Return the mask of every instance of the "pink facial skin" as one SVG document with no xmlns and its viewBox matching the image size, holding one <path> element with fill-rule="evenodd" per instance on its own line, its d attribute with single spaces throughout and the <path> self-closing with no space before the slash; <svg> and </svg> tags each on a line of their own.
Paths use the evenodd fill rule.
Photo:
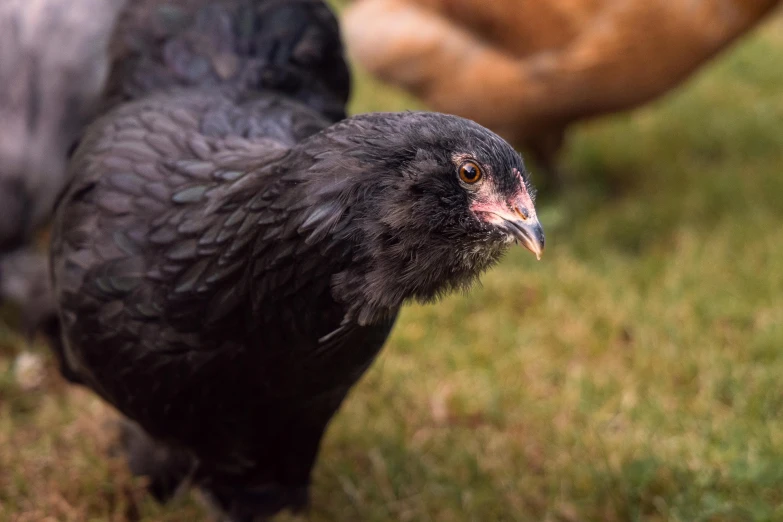
<svg viewBox="0 0 783 522">
<path fill-rule="evenodd" d="M 505 225 L 512 223 L 518 224 L 515 228 L 531 230 L 533 226 L 540 229 L 534 205 L 520 173 L 515 168 L 515 174 L 519 180 L 518 191 L 509 198 L 497 192 L 492 182 L 485 182 L 477 190 L 474 200 L 471 204 L 471 209 L 478 218 L 488 223 L 508 229 Z M 509 242 L 518 240 L 535 255 L 539 260 L 543 250 L 543 240 L 539 240 L 527 233 L 522 236 L 508 234 L 507 238 Z"/>
<path fill-rule="evenodd" d="M 520 172 L 514 168 L 514 172 L 519 180 L 519 187 L 517 192 L 507 200 L 502 195 L 497 193 L 492 183 L 485 183 L 479 189 L 474 200 L 471 205 L 471 210 L 485 221 L 489 223 L 497 224 L 504 220 L 536 220 L 537 218 L 534 205 L 525 185 Z"/>
</svg>

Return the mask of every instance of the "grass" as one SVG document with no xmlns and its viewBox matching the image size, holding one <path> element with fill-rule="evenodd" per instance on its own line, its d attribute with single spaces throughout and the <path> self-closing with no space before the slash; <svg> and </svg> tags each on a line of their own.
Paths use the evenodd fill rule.
<svg viewBox="0 0 783 522">
<path fill-rule="evenodd" d="M 437 306 L 408 306 L 381 358 L 367 374 L 330 427 L 315 473 L 311 522 L 452 521 L 637 521 L 724 522 L 783 520 L 783 258 L 783 19 L 775 18 L 666 99 L 644 109 L 581 126 L 573 134 L 565 160 L 572 177 L 565 195 L 543 199 L 540 214 L 547 233 L 548 251 L 540 263 L 520 249 L 512 252 L 470 295 L 450 297 Z M 13 356 L 22 349 L 22 340 L 6 328 L 0 329 L 0 522 L 107 520 L 189 522 L 206 514 L 193 495 L 161 508 L 144 495 L 142 483 L 129 477 L 120 458 L 112 457 L 111 411 L 88 393 L 65 386 L 48 363 L 43 385 L 31 391 L 21 390 L 11 371 Z M 414 102 L 359 75 L 352 110 L 411 108 Z"/>
</svg>

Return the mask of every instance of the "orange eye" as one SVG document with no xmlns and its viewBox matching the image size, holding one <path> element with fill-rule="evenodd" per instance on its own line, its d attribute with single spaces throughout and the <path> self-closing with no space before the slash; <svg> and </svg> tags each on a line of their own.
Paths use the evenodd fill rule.
<svg viewBox="0 0 783 522">
<path fill-rule="evenodd" d="M 460 166 L 459 171 L 459 176 L 461 180 L 465 183 L 470 184 L 474 184 L 478 182 L 483 176 L 482 172 L 480 168 L 475 162 L 467 161 Z"/>
</svg>

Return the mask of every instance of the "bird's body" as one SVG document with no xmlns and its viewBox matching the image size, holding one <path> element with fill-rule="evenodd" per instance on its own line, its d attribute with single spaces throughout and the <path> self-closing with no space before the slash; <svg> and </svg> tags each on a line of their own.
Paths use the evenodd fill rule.
<svg viewBox="0 0 783 522">
<path fill-rule="evenodd" d="M 66 312 L 62 318 L 68 341 L 78 347 L 78 355 L 68 362 L 80 378 L 153 435 L 196 452 L 212 477 L 222 469 L 231 476 L 248 474 L 248 481 L 259 485 L 280 484 L 293 488 L 305 486 L 322 430 L 348 390 L 371 361 L 385 339 L 392 323 L 355 329 L 342 340 L 357 349 L 318 355 L 319 339 L 339 327 L 345 312 L 335 307 L 330 290 L 330 276 L 342 270 L 348 250 L 335 244 L 329 253 L 317 244 L 309 248 L 297 243 L 300 229 L 310 215 L 310 207 L 291 209 L 300 198 L 286 192 L 278 203 L 281 182 L 276 165 L 289 154 L 290 146 L 326 124 L 320 116 L 272 97 L 237 105 L 221 95 L 200 92 L 189 100 L 184 92 L 120 109 L 99 135 L 88 135 L 84 150 L 93 153 L 75 158 L 81 175 L 70 190 L 60 216 L 53 256 L 71 265 L 54 263 L 58 296 Z M 273 139 L 257 135 L 246 141 L 235 125 L 216 129 L 209 117 L 210 110 L 222 115 L 228 107 L 256 112 L 272 128 Z M 292 128 L 287 121 L 274 121 L 275 111 L 284 109 L 299 116 Z M 103 154 L 93 152 L 101 141 L 110 148 Z M 297 432 L 307 432 L 311 440 L 296 440 Z M 260 460 L 266 463 L 260 475 L 255 466 Z M 127 165 L 106 169 L 105 162 Z M 213 464 L 206 456 L 219 451 Z M 138 131 L 139 139 L 122 138 Z M 170 155 L 157 151 L 171 146 Z M 260 239 L 270 233 L 274 242 Z M 306 407 L 308 416 L 297 412 Z"/>
<path fill-rule="evenodd" d="M 517 144 L 528 146 L 547 167 L 552 167 L 566 127 L 576 121 L 634 107 L 658 97 L 683 82 L 706 61 L 750 29 L 777 5 L 780 0 L 624 0 L 555 0 L 549 1 L 513 0 L 356 0 L 343 17 L 347 48 L 358 63 L 382 79 L 402 87 L 421 97 L 431 108 L 471 118 Z"/>
<path fill-rule="evenodd" d="M 380 350 L 403 303 L 409 299 L 430 300 L 451 289 L 465 287 L 499 258 L 509 241 L 516 238 L 539 254 L 543 244 L 520 157 L 502 140 L 477 124 L 454 117 L 431 113 L 369 114 L 331 124 L 335 114 L 320 87 L 326 83 L 315 83 L 317 97 L 297 90 L 205 85 L 171 89 L 120 105 L 90 127 L 72 161 L 73 180 L 58 209 L 52 247 L 52 269 L 63 333 L 59 356 L 67 375 L 93 389 L 140 427 L 130 444 L 138 471 L 151 475 L 153 492 L 165 499 L 187 476 L 235 520 L 248 520 L 305 504 L 312 465 L 325 427 L 349 391 Z M 275 2 L 279 11 L 266 11 L 267 16 L 284 16 L 294 3 Z M 306 10 L 324 8 L 317 2 L 298 2 Z"/>
</svg>

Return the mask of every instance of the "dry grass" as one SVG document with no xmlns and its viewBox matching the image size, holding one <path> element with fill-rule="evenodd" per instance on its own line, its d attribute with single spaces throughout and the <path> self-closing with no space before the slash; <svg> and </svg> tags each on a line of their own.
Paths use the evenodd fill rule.
<svg viewBox="0 0 783 522">
<path fill-rule="evenodd" d="M 516 250 L 468 296 L 455 296 L 436 306 L 407 308 L 380 360 L 360 384 L 330 428 L 315 475 L 312 522 L 440 521 L 783 521 L 783 279 L 783 24 L 776 18 L 677 93 L 645 110 L 584 126 L 573 137 L 567 160 L 573 178 L 566 195 L 541 201 L 549 248 L 541 263 Z M 50 371 L 41 388 L 23 392 L 9 368 L 21 342 L 5 329 L 0 337 L 0 521 L 193 521 L 206 515 L 190 495 L 162 509 L 143 494 L 143 484 L 129 477 L 120 458 L 109 456 L 112 444 L 111 412 L 88 393 L 67 387 Z M 360 76 L 353 110 L 405 108 L 410 101 Z"/>
</svg>

